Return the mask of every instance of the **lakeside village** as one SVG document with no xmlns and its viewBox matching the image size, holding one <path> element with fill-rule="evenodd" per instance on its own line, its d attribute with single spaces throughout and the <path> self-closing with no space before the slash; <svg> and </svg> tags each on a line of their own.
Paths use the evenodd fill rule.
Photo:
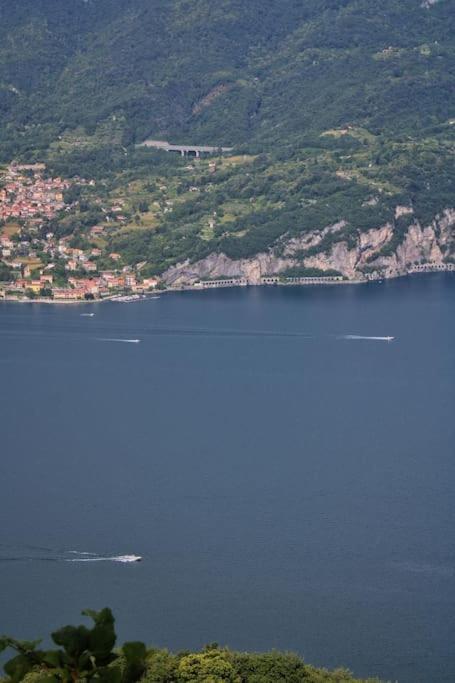
<svg viewBox="0 0 455 683">
<path fill-rule="evenodd" d="M 75 245 L 73 233 L 58 236 L 54 231 L 59 229 L 59 221 L 74 215 L 75 205 L 65 194 L 75 186 L 94 186 L 96 182 L 78 177 L 71 180 L 47 177 L 45 164 L 18 165 L 12 163 L 0 176 L 0 300 L 19 301 L 32 301 L 75 302 L 114 299 L 128 301 L 143 297 L 157 289 L 163 290 L 206 289 L 254 284 L 273 285 L 305 285 L 338 284 L 349 281 L 340 274 L 287 277 L 276 275 L 263 276 L 253 283 L 243 277 L 212 279 L 202 279 L 192 284 L 166 286 L 156 277 L 144 276 L 141 272 L 146 265 L 145 261 L 132 266 L 123 264 L 121 254 L 108 252 L 109 231 L 121 228 L 126 219 L 123 214 L 124 202 L 119 200 L 113 204 L 107 202 L 99 206 L 103 220 L 89 228 L 83 249 Z M 440 271 L 455 271 L 455 264 L 423 263 L 408 267 L 408 274 Z M 365 277 L 354 282 L 364 282 L 371 278 Z M 396 277 L 398 274 L 388 274 L 383 277 Z"/>
<path fill-rule="evenodd" d="M 106 226 L 96 224 L 89 231 L 91 245 L 100 244 L 86 249 L 71 247 L 72 235 L 57 237 L 48 227 L 53 218 L 72 211 L 71 205 L 65 203 L 65 193 L 72 185 L 72 181 L 45 177 L 45 164 L 19 165 L 11 164 L 0 178 L 0 299 L 21 301 L 33 299 L 63 301 L 95 300 L 123 295 L 136 297 L 154 289 L 159 284 L 156 278 L 140 277 L 141 263 L 134 269 L 130 266 L 121 266 L 121 255 L 114 253 L 106 254 L 102 247 Z M 106 214 L 110 213 L 112 222 L 122 222 L 121 207 L 114 206 L 105 209 Z M 117 268 L 100 269 L 100 261 L 107 257 L 108 263 L 119 264 Z M 76 178 L 77 185 L 94 185 L 94 181 Z"/>
<path fill-rule="evenodd" d="M 109 232 L 122 226 L 125 220 L 122 201 L 100 207 L 106 220 L 88 229 L 87 249 L 73 245 L 74 234 L 58 237 L 51 228 L 53 219 L 61 220 L 74 212 L 74 205 L 65 201 L 65 193 L 74 186 L 94 186 L 96 182 L 78 177 L 71 181 L 46 177 L 46 166 L 42 164 L 11 164 L 0 177 L 0 300 L 17 301 L 31 301 L 75 302 L 113 299 L 127 301 L 142 297 L 156 289 L 166 289 L 157 277 L 142 277 L 141 271 L 147 262 L 138 263 L 135 267 L 122 264 L 122 255 L 106 250 Z M 170 285 L 169 289 L 205 289 L 249 285 L 249 281 L 241 276 L 237 278 L 204 279 L 187 286 Z M 261 277 L 261 284 L 330 284 L 343 281 L 342 276 L 287 278 L 283 281 L 277 276 Z M 105 268 L 106 262 L 112 267 Z"/>
</svg>

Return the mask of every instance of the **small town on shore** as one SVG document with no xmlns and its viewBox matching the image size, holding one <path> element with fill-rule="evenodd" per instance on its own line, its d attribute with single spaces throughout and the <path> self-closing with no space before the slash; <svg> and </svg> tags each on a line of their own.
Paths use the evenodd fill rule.
<svg viewBox="0 0 455 683">
<path fill-rule="evenodd" d="M 114 299 L 124 301 L 136 300 L 158 289 L 197 290 L 249 285 L 248 279 L 241 277 L 225 277 L 217 279 L 203 279 L 192 284 L 167 286 L 157 277 L 146 277 L 141 274 L 145 261 L 134 266 L 122 264 L 122 254 L 106 252 L 106 238 L 112 228 L 121 225 L 124 220 L 122 202 L 103 207 L 106 220 L 89 228 L 89 248 L 76 247 L 72 234 L 59 236 L 51 229 L 52 223 L 70 213 L 73 208 L 70 201 L 65 201 L 66 194 L 76 182 L 78 186 L 91 185 L 95 182 L 78 177 L 71 181 L 46 177 L 46 165 L 38 164 L 10 164 L 0 179 L 0 300 L 21 301 L 84 302 Z M 330 275 L 326 277 L 284 278 L 273 276 L 261 278 L 261 284 L 332 284 L 344 281 L 343 277 Z M 107 262 L 111 267 L 103 267 Z"/>
<path fill-rule="evenodd" d="M 13 301 L 76 302 L 110 300 L 132 301 L 158 290 L 195 290 L 246 286 L 250 284 L 275 285 L 325 285 L 361 282 L 402 275 L 398 273 L 365 276 L 357 280 L 348 280 L 340 274 L 331 273 L 300 277 L 286 277 L 282 275 L 266 275 L 253 282 L 244 277 L 207 278 L 180 284 L 167 284 L 157 276 L 144 274 L 145 260 L 134 265 L 125 264 L 121 254 L 109 251 L 109 233 L 119 228 L 126 219 L 123 214 L 124 204 L 121 200 L 100 206 L 104 220 L 89 227 L 88 237 L 82 245 L 72 234 L 58 234 L 59 222 L 74 211 L 75 205 L 71 200 L 71 187 L 95 186 L 95 181 L 78 177 L 71 180 L 49 177 L 44 164 L 12 164 L 0 175 L 0 300 Z M 408 267 L 407 274 L 455 270 L 455 264 L 421 263 Z"/>
<path fill-rule="evenodd" d="M 89 229 L 90 243 L 88 250 L 74 246 L 72 235 L 57 236 L 51 229 L 52 220 L 71 211 L 71 205 L 65 201 L 65 193 L 70 189 L 72 181 L 46 177 L 44 164 L 17 165 L 12 163 L 0 179 L 0 299 L 17 300 L 90 301 L 124 295 L 139 296 L 154 289 L 159 284 L 156 277 L 141 277 L 141 263 L 134 268 L 128 265 L 122 265 L 121 255 L 116 253 L 105 254 L 103 236 L 107 230 L 106 225 L 94 225 Z M 111 221 L 122 221 L 121 207 L 114 206 L 105 209 L 107 225 Z M 77 178 L 77 185 L 91 184 L 95 182 Z M 112 268 L 103 268 L 102 262 L 112 264 Z"/>
</svg>

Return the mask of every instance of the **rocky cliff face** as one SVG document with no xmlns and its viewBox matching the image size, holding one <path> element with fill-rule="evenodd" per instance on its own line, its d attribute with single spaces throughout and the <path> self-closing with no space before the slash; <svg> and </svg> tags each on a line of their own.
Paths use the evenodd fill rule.
<svg viewBox="0 0 455 683">
<path fill-rule="evenodd" d="M 441 264 L 455 255 L 455 210 L 445 210 L 442 215 L 436 218 L 430 225 L 423 228 L 418 222 L 413 223 L 409 228 L 402 243 L 396 248 L 395 252 L 387 257 L 378 256 L 372 264 L 390 276 L 406 273 L 410 266 L 425 263 Z"/>
<path fill-rule="evenodd" d="M 315 268 L 323 271 L 328 270 L 335 270 L 341 272 L 347 279 L 357 279 L 363 275 L 362 270 L 376 254 L 380 253 L 381 249 L 389 243 L 393 236 L 393 227 L 389 223 L 379 228 L 370 230 L 364 233 L 360 233 L 356 240 L 356 244 L 350 247 L 346 240 L 336 241 L 330 250 L 303 259 L 303 263 L 304 267 Z"/>
<path fill-rule="evenodd" d="M 168 269 L 163 275 L 163 281 L 170 286 L 192 285 L 201 279 L 232 278 L 243 277 L 251 284 L 259 284 L 263 276 L 278 275 L 296 266 L 324 271 L 337 271 L 349 280 L 361 280 L 370 277 L 393 277 L 406 274 L 412 266 L 429 263 L 442 265 L 455 257 L 455 209 L 447 209 L 433 220 L 430 225 L 423 227 L 417 220 L 411 223 L 401 242 L 394 248 L 394 226 L 388 223 L 380 227 L 359 233 L 355 239 L 347 239 L 343 230 L 347 224 L 342 221 L 318 231 L 310 231 L 297 238 L 282 239 L 278 248 L 257 255 L 253 258 L 233 260 L 222 253 L 214 253 L 195 263 L 185 262 Z M 396 207 L 396 218 L 413 212 L 407 207 Z M 330 237 L 330 247 L 323 248 Z"/>
<path fill-rule="evenodd" d="M 249 259 L 232 260 L 222 253 L 214 253 L 205 258 L 192 264 L 188 261 L 170 268 L 163 274 L 163 280 L 167 285 L 181 286 L 189 284 L 193 284 L 201 279 L 232 278 L 245 278 L 252 284 L 259 284 L 264 275 L 283 272 L 288 268 L 298 263 L 292 259 L 276 257 L 271 253 L 260 253 L 256 257 Z"/>
</svg>

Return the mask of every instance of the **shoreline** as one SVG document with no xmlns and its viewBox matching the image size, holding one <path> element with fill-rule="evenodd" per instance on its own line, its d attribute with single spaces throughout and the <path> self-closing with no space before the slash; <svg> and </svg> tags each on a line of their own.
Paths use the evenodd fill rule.
<svg viewBox="0 0 455 683">
<path fill-rule="evenodd" d="M 40 304 L 55 305 L 77 305 L 98 304 L 107 302 L 130 303 L 135 303 L 170 293 L 183 292 L 200 292 L 212 290 L 254 287 L 325 287 L 347 285 L 381 284 L 388 281 L 419 275 L 426 275 L 438 273 L 455 273 L 455 267 L 435 270 L 419 270 L 391 276 L 384 276 L 383 278 L 346 280 L 313 282 L 277 282 L 269 283 L 265 282 L 222 285 L 200 286 L 189 285 L 155 290 L 146 294 L 138 295 L 138 298 L 122 299 L 123 296 L 128 297 L 135 295 L 115 295 L 92 300 L 74 299 L 57 300 L 48 298 L 22 299 L 11 297 L 0 297 L 0 303 Z"/>
</svg>

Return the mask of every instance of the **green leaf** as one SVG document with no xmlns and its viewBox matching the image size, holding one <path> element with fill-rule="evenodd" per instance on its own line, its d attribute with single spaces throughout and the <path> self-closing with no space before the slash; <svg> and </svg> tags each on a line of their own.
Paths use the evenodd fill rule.
<svg viewBox="0 0 455 683">
<path fill-rule="evenodd" d="M 53 639 L 56 644 L 62 646 L 69 655 L 74 658 L 79 657 L 82 652 L 88 648 L 90 632 L 85 626 L 73 627 L 75 626 L 66 626 L 51 634 Z"/>
<path fill-rule="evenodd" d="M 16 641 L 19 645 L 21 650 L 24 651 L 31 652 L 29 651 L 34 651 L 37 646 L 41 643 L 41 639 L 36 639 L 38 640 L 30 641 L 25 640 L 21 641 Z"/>
<path fill-rule="evenodd" d="M 2 637 L 0 637 L 0 653 L 2 652 L 9 647 L 10 647 L 10 640 L 8 637 L 4 636 Z"/>
<path fill-rule="evenodd" d="M 88 648 L 95 656 L 97 665 L 102 665 L 111 661 L 110 656 L 116 641 L 116 636 L 114 626 L 115 621 L 110 609 L 105 608 L 99 612 L 94 612 L 87 609 L 85 613 L 93 618 L 95 622 L 95 626 L 89 632 L 89 639 Z"/>
<path fill-rule="evenodd" d="M 81 613 L 83 616 L 87 616 L 91 618 L 96 623 L 100 613 L 94 610 L 88 609 L 86 609 L 81 612 Z"/>
<path fill-rule="evenodd" d="M 110 654 L 112 649 L 114 646 L 116 639 L 115 633 L 112 628 L 103 626 L 95 626 L 90 633 L 89 640 L 89 649 L 95 656 L 97 660 L 102 660 Z"/>
<path fill-rule="evenodd" d="M 132 642 L 127 642 L 123 645 L 122 650 L 125 657 L 128 663 L 132 662 L 141 661 L 146 658 L 147 651 L 145 645 L 141 642 L 134 641 Z"/>
<path fill-rule="evenodd" d="M 24 654 L 28 652 L 34 651 L 37 645 L 41 643 L 41 640 L 28 641 L 26 640 L 19 640 L 6 636 L 2 636 L 0 639 L 0 652 L 4 651 L 6 648 L 10 647 Z"/>
<path fill-rule="evenodd" d="M 147 653 L 145 645 L 141 642 L 126 642 L 123 647 L 122 650 L 127 662 L 126 669 L 124 673 L 124 679 L 125 683 L 133 683 L 141 679 L 146 667 L 146 657 Z"/>
<path fill-rule="evenodd" d="M 98 612 L 94 610 L 87 609 L 82 611 L 82 614 L 91 618 L 92 618 L 96 625 L 111 625 L 113 628 L 115 621 L 112 612 L 109 608 L 104 608 Z"/>
<path fill-rule="evenodd" d="M 63 665 L 62 658 L 62 653 L 58 651 L 52 650 L 54 651 L 47 651 L 43 653 L 42 659 L 43 663 L 44 663 L 55 668 L 59 668 Z"/>
<path fill-rule="evenodd" d="M 118 667 L 104 667 L 98 671 L 98 679 L 103 683 L 121 683 L 122 679 L 122 670 Z"/>
<path fill-rule="evenodd" d="M 20 654 L 10 660 L 4 665 L 4 669 L 7 674 L 10 678 L 13 683 L 16 683 L 22 680 L 25 676 L 25 675 L 31 671 L 33 667 L 33 663 L 31 662 L 30 658 L 23 654 Z"/>
<path fill-rule="evenodd" d="M 77 662 L 79 671 L 87 671 L 93 669 L 93 665 L 91 653 L 86 651 L 82 653 Z"/>
</svg>

